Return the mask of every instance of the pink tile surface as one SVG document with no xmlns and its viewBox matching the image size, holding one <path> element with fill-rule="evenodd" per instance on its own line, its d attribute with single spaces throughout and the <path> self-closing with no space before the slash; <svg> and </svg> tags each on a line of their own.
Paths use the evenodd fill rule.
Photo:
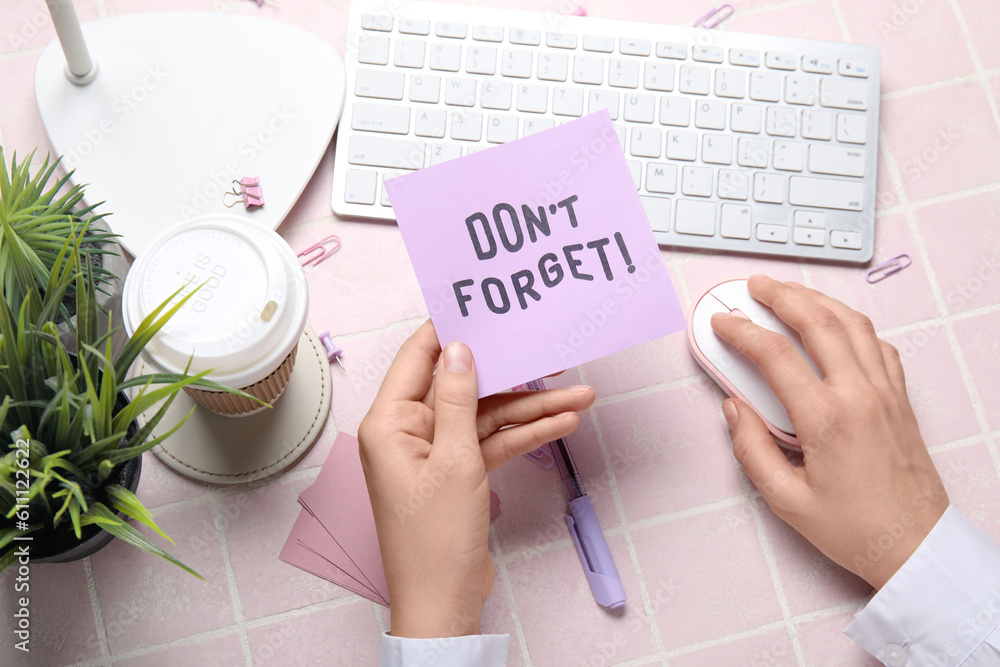
<svg viewBox="0 0 1000 667">
<path fill-rule="evenodd" d="M 796 624 L 795 628 L 801 645 L 805 664 L 815 667 L 877 667 L 882 664 L 849 639 L 843 632 L 853 619 L 853 612 L 829 617 L 806 621 Z"/>
<path fill-rule="evenodd" d="M 10 0 L 6 4 L 4 13 L 0 16 L 0 53 L 11 53 L 44 47 L 56 37 L 51 16 L 44 3 L 36 0 Z M 98 0 L 81 0 L 73 3 L 78 17 L 83 22 L 90 21 L 98 17 Z"/>
<path fill-rule="evenodd" d="M 764 12 L 739 12 L 724 23 L 727 30 L 823 40 L 842 40 L 842 35 L 830 0 L 813 0 L 812 2 L 783 6 Z M 750 2 L 744 6 L 750 9 Z"/>
<path fill-rule="evenodd" d="M 1000 542 L 1000 516 L 997 516 L 996 509 L 1000 503 L 1000 480 L 997 469 L 986 442 L 979 442 L 954 449 L 940 452 L 933 455 L 933 459 L 940 473 L 949 497 L 950 502 L 994 540 Z"/>
<path fill-rule="evenodd" d="M 670 591 L 656 612 L 656 620 L 667 650 L 755 628 L 781 618 L 781 613 L 754 523 L 743 518 L 740 506 L 735 506 L 632 531 L 638 560 L 649 589 L 660 582 Z"/>
<path fill-rule="evenodd" d="M 1000 329 L 1000 312 L 994 312 L 957 321 L 954 326 L 955 333 L 967 362 L 974 384 L 982 402 L 983 410 L 989 423 L 993 429 L 1000 428 L 1000 388 L 996 380 L 1000 371 L 1000 343 L 996 334 Z"/>
<path fill-rule="evenodd" d="M 984 68 L 989 69 L 1000 67 L 1000 43 L 996 39 L 996 35 L 1000 33 L 1000 17 L 990 3 L 982 2 L 975 0 L 957 0 L 957 5 L 966 22 L 972 40 Z"/>
<path fill-rule="evenodd" d="M 244 656 L 239 634 L 231 633 L 220 637 L 182 646 L 170 648 L 150 654 L 115 662 L 115 667 L 173 667 L 177 665 L 197 664 L 201 667 L 226 667 L 244 664 Z"/>
<path fill-rule="evenodd" d="M 697 649 L 670 659 L 670 667 L 701 667 L 705 665 L 767 665 L 777 667 L 798 665 L 791 639 L 785 629 L 769 631 L 728 641 L 705 648 Z"/>
<path fill-rule="evenodd" d="M 143 454 L 142 465 L 142 470 L 136 495 L 149 510 L 162 505 L 188 498 L 194 498 L 207 492 L 212 486 L 183 476 L 166 466 L 151 450 Z"/>
<path fill-rule="evenodd" d="M 380 635 L 373 609 L 373 604 L 366 601 L 361 601 L 321 610 L 306 615 L 299 615 L 248 630 L 251 651 L 255 665 L 259 667 L 271 665 L 349 665 L 361 667 L 379 664 Z"/>
</svg>

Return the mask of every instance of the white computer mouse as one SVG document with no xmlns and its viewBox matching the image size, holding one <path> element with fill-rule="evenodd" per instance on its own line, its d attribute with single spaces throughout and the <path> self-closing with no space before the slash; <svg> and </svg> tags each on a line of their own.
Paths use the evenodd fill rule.
<svg viewBox="0 0 1000 667">
<path fill-rule="evenodd" d="M 713 314 L 719 312 L 745 316 L 756 324 L 786 336 L 795 346 L 821 379 L 822 374 L 806 351 L 798 334 L 775 315 L 771 309 L 755 300 L 749 293 L 746 280 L 732 280 L 720 284 L 710 289 L 695 302 L 688 319 L 688 341 L 693 355 L 697 362 L 720 386 L 730 396 L 745 401 L 760 415 L 779 444 L 794 450 L 801 449 L 793 427 L 784 407 L 766 382 L 757 364 L 719 337 L 712 329 L 710 321 Z"/>
</svg>

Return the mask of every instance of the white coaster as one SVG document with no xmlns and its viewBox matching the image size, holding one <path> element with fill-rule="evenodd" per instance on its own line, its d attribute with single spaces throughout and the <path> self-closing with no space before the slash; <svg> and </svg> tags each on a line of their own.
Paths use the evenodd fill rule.
<svg viewBox="0 0 1000 667">
<path fill-rule="evenodd" d="M 179 422 L 193 406 L 194 411 L 184 424 L 166 440 L 152 449 L 161 461 L 182 475 L 205 482 L 220 484 L 240 484 L 260 480 L 289 468 L 310 449 L 324 427 L 330 410 L 332 389 L 330 365 L 321 341 L 308 324 L 300 340 L 296 361 L 285 391 L 272 408 L 244 417 L 224 417 L 198 405 L 184 391 L 179 394 L 154 431 L 154 437 L 167 431 Z M 135 365 L 135 375 L 153 372 L 140 358 Z M 155 414 L 155 407 L 139 418 L 145 424 L 145 416 Z"/>
</svg>

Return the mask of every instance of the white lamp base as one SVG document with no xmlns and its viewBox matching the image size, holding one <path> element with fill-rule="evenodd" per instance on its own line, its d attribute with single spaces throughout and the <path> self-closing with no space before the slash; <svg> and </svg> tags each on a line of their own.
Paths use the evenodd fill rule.
<svg viewBox="0 0 1000 667">
<path fill-rule="evenodd" d="M 34 80 L 37 103 L 50 140 L 67 170 L 77 169 L 72 181 L 87 184 L 87 202 L 107 202 L 103 209 L 114 213 L 107 220 L 124 248 L 135 257 L 165 227 L 199 215 L 233 211 L 271 229 L 277 228 L 304 189 L 332 138 L 343 107 L 345 78 L 343 60 L 330 44 L 310 33 L 276 22 L 234 14 L 219 15 L 213 12 L 157 12 L 114 17 L 83 24 L 83 33 L 99 72 L 91 83 L 79 86 L 67 78 L 64 56 L 58 42 L 50 43 L 39 59 Z M 259 176 L 265 202 L 261 209 L 225 208 L 222 193 L 245 176 Z"/>
</svg>

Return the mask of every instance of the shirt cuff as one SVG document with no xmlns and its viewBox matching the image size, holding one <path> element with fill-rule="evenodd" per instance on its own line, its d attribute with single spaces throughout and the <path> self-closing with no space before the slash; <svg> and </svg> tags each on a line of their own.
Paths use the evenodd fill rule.
<svg viewBox="0 0 1000 667">
<path fill-rule="evenodd" d="M 383 632 L 381 646 L 381 667 L 466 667 L 470 665 L 485 667 L 505 667 L 508 648 L 509 635 L 474 635 L 445 638 L 434 638 L 420 639 L 396 637 Z"/>
<path fill-rule="evenodd" d="M 1000 547 L 955 508 L 950 505 L 939 521 L 914 553 L 848 626 L 845 633 L 876 658 L 893 667 L 908 665 L 960 666 L 986 642 L 984 650 L 992 653 L 1000 625 Z"/>
</svg>

